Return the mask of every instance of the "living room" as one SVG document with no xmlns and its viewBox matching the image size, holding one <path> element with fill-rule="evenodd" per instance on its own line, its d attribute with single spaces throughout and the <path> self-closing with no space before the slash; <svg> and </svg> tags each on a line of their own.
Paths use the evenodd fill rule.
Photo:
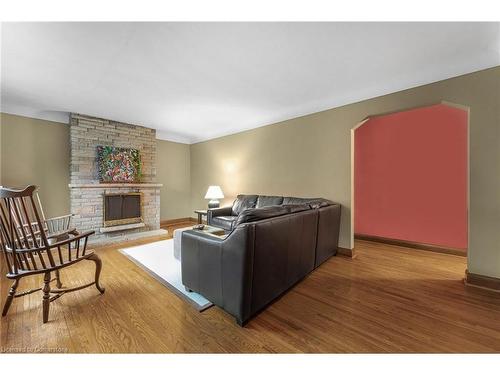
<svg viewBox="0 0 500 375">
<path fill-rule="evenodd" d="M 2 22 L 1 43 L 0 175 L 1 307 L 1 352 L 86 353 L 498 353 L 500 349 L 500 303 L 499 230 L 500 22 L 131 22 Z"/>
</svg>

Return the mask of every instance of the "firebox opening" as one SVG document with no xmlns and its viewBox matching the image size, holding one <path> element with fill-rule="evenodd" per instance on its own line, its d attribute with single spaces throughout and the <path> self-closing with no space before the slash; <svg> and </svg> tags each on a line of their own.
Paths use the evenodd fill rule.
<svg viewBox="0 0 500 375">
<path fill-rule="evenodd" d="M 109 194 L 104 194 L 104 226 L 106 227 L 118 225 L 122 225 L 142 222 L 141 205 L 141 193 Z"/>
</svg>

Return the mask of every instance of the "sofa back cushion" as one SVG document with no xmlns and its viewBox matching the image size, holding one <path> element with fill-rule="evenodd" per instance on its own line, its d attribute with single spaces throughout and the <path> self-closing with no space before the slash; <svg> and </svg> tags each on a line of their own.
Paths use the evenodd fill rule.
<svg viewBox="0 0 500 375">
<path fill-rule="evenodd" d="M 306 204 L 314 198 L 308 198 L 290 197 L 284 197 L 282 205 L 286 205 L 305 204 Z"/>
<path fill-rule="evenodd" d="M 310 205 L 306 204 L 294 204 L 292 205 L 282 205 L 282 207 L 286 208 L 288 213 L 290 214 L 303 211 L 309 210 L 311 209 Z"/>
<path fill-rule="evenodd" d="M 321 198 L 308 198 L 288 197 L 284 197 L 283 201 L 283 205 L 301 205 L 306 204 L 311 206 L 311 208 L 320 208 L 328 206 L 333 204 L 335 203 L 327 199 Z"/>
<path fill-rule="evenodd" d="M 238 225 L 244 223 L 257 221 L 265 219 L 284 215 L 289 214 L 289 210 L 286 207 L 277 205 L 279 206 L 269 206 L 258 208 L 253 209 L 251 208 L 243 211 L 239 214 L 238 218 L 232 227 L 234 228 Z"/>
<path fill-rule="evenodd" d="M 335 204 L 334 202 L 327 199 L 321 198 L 314 198 L 316 199 L 312 199 L 307 203 L 311 206 L 309 207 L 313 208 L 313 209 L 326 207 Z"/>
<path fill-rule="evenodd" d="M 269 206 L 281 205 L 283 202 L 283 197 L 281 196 L 271 196 L 259 195 L 257 200 L 256 207 L 257 208 L 259 208 Z"/>
<path fill-rule="evenodd" d="M 238 195 L 232 206 L 232 214 L 233 216 L 237 216 L 243 211 L 250 208 L 255 208 L 256 206 L 258 196 L 256 195 L 246 195 L 240 194 L 242 195 Z"/>
</svg>

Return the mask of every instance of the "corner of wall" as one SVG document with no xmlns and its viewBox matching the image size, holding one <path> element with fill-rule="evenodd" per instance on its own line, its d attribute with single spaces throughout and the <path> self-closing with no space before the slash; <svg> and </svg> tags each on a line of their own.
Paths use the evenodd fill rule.
<svg viewBox="0 0 500 375">
<path fill-rule="evenodd" d="M 190 145 L 161 139 L 156 139 L 157 149 L 157 161 L 156 165 L 157 175 L 157 181 L 163 184 L 161 191 L 161 220 L 168 220 L 182 218 L 191 216 L 191 154 Z"/>
<path fill-rule="evenodd" d="M 3 181 L 2 174 L 3 169 L 2 166 L 3 161 L 2 148 L 2 128 L 3 116 L 0 112 L 0 186 L 2 186 L 2 179 Z"/>
<path fill-rule="evenodd" d="M 193 200 L 192 196 L 193 186 L 192 162 L 192 156 L 191 158 L 193 148 L 193 144 L 188 144 L 187 147 L 188 147 L 189 169 L 188 174 L 189 172 L 189 198 L 187 206 L 188 206 L 189 213 L 186 217 L 190 217 L 192 216 L 193 208 Z"/>
</svg>

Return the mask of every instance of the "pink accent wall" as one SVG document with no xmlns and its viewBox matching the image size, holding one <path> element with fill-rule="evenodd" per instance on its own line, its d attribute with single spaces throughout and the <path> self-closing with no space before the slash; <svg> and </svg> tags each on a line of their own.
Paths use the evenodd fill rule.
<svg viewBox="0 0 500 375">
<path fill-rule="evenodd" d="M 355 233 L 463 249 L 467 247 L 467 112 L 444 104 L 432 106 L 371 118 L 355 131 L 354 156 Z"/>
</svg>

